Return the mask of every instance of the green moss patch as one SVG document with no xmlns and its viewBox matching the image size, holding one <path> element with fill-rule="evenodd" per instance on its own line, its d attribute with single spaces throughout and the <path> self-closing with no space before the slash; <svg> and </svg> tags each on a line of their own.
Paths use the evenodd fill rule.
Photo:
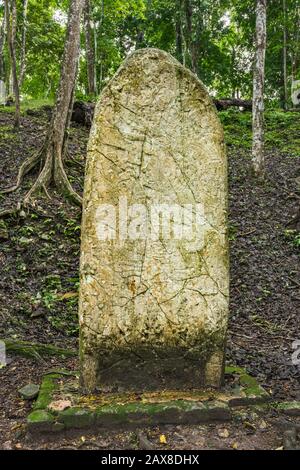
<svg viewBox="0 0 300 470">
<path fill-rule="evenodd" d="M 58 389 L 57 382 L 61 377 L 62 376 L 60 374 L 52 373 L 54 374 L 48 374 L 44 376 L 38 397 L 35 403 L 34 408 L 36 410 L 41 410 L 46 409 L 52 400 L 53 398 L 54 391 Z"/>
<path fill-rule="evenodd" d="M 285 414 L 292 416 L 300 416 L 300 402 L 298 401 L 293 401 L 289 402 L 277 403 L 276 409 L 277 407 L 277 409 Z"/>
<path fill-rule="evenodd" d="M 134 424 L 153 425 L 165 423 L 170 424 L 195 424 L 212 422 L 216 421 L 223 422 L 231 419 L 231 412 L 227 404 L 214 401 L 209 404 L 180 400 L 161 403 L 130 403 L 123 405 L 108 405 L 98 408 L 95 413 L 96 417 L 96 424 L 100 426 L 109 426 L 113 424 Z"/>
<path fill-rule="evenodd" d="M 237 396 L 232 398 L 231 405 L 239 406 L 254 404 L 263 403 L 270 400 L 271 398 L 269 395 L 257 381 L 256 379 L 248 374 L 245 369 L 235 366 L 228 366 L 225 370 L 225 376 L 231 375 L 235 375 L 237 377 L 239 389 L 245 395 L 241 398 L 241 392 L 237 393 Z"/>
<path fill-rule="evenodd" d="M 83 409 L 79 407 L 72 407 L 58 413 L 57 421 L 61 424 L 67 429 L 71 428 L 75 429 L 79 429 L 93 426 L 95 422 L 95 416 L 94 412 L 88 409 Z"/>
<path fill-rule="evenodd" d="M 31 412 L 27 418 L 27 425 L 29 430 L 32 431 L 37 431 L 41 432 L 42 431 L 47 432 L 52 431 L 52 427 L 54 423 L 54 419 L 52 415 L 44 410 L 36 410 L 32 412 Z"/>
</svg>

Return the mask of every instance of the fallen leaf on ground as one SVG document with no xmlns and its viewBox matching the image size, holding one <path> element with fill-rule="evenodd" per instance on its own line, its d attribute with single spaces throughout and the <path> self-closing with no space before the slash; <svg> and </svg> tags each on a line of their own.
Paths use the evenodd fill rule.
<svg viewBox="0 0 300 470">
<path fill-rule="evenodd" d="M 49 404 L 48 407 L 50 410 L 55 411 L 62 411 L 66 409 L 67 408 L 71 407 L 71 405 L 72 405 L 70 400 L 57 400 L 59 401 L 54 401 Z"/>
<path fill-rule="evenodd" d="M 57 295 L 59 299 L 60 300 L 64 300 L 77 297 L 78 295 L 78 293 L 76 292 L 68 292 L 63 294 L 59 294 Z"/>
<path fill-rule="evenodd" d="M 244 424 L 245 427 L 252 430 L 256 430 L 256 429 L 255 425 L 247 421 L 245 421 Z"/>
<path fill-rule="evenodd" d="M 165 435 L 163 434 L 159 436 L 161 437 L 159 438 L 160 444 L 167 444 L 167 440 Z"/>
<path fill-rule="evenodd" d="M 267 424 L 266 421 L 262 420 L 261 421 L 259 424 L 259 428 L 261 429 L 265 429 L 267 428 Z"/>
<path fill-rule="evenodd" d="M 229 437 L 229 433 L 228 429 L 224 428 L 225 429 L 219 429 L 218 432 L 219 437 L 223 438 L 227 438 Z"/>
</svg>

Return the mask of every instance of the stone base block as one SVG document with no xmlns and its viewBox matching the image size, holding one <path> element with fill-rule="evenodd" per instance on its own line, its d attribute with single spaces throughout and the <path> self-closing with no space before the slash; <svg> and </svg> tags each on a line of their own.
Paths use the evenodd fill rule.
<svg viewBox="0 0 300 470">
<path fill-rule="evenodd" d="M 278 403 L 277 408 L 279 411 L 287 415 L 292 416 L 300 416 L 300 402 L 298 401 L 292 401 L 288 402 Z"/>
<path fill-rule="evenodd" d="M 39 395 L 35 403 L 33 411 L 28 415 L 27 424 L 29 432 L 56 432 L 69 429 L 104 428 L 126 426 L 144 426 L 164 424 L 193 424 L 223 422 L 231 419 L 233 409 L 242 406 L 247 406 L 265 402 L 269 400 L 269 395 L 259 385 L 254 378 L 249 376 L 243 369 L 235 367 L 228 367 L 226 371 L 226 386 L 222 391 L 208 390 L 192 390 L 180 391 L 168 390 L 156 392 L 134 393 L 101 393 L 93 395 L 83 395 L 80 390 L 79 383 L 79 374 L 62 371 L 50 372 L 44 376 Z"/>
</svg>

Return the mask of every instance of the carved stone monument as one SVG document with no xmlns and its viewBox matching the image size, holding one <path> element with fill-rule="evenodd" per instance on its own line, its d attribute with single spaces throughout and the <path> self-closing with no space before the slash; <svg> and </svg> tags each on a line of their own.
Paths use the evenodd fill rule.
<svg viewBox="0 0 300 470">
<path fill-rule="evenodd" d="M 207 387 L 219 387 L 222 382 L 228 311 L 227 178 L 227 167 L 222 128 L 215 109 L 203 84 L 189 71 L 168 54 L 155 48 L 135 51 L 124 63 L 103 91 L 96 109 L 89 143 L 84 195 L 81 260 L 80 321 L 81 383 L 85 391 L 102 390 L 109 391 L 179 389 Z"/>
</svg>

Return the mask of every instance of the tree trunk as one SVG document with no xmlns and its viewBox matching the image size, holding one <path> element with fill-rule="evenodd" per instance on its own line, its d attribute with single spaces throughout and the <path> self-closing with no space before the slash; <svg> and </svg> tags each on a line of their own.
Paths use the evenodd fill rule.
<svg viewBox="0 0 300 470">
<path fill-rule="evenodd" d="M 296 79 L 298 71 L 299 62 L 300 42 L 300 7 L 299 4 L 296 8 L 295 17 L 296 15 L 295 24 L 295 35 L 294 33 L 296 47 L 295 48 L 291 54 L 292 70 L 292 82 Z"/>
<path fill-rule="evenodd" d="M 284 19 L 283 30 L 283 71 L 284 91 L 284 109 L 287 110 L 288 108 L 288 94 L 287 73 L 287 34 L 286 13 L 286 0 L 283 0 L 283 15 Z"/>
<path fill-rule="evenodd" d="M 4 60 L 3 53 L 5 41 L 6 25 L 6 15 L 4 12 L 4 16 L 3 19 L 1 23 L 0 30 L 0 79 L 3 79 L 4 75 Z"/>
<path fill-rule="evenodd" d="M 91 25 L 91 7 L 90 0 L 85 0 L 84 11 L 84 23 L 85 33 L 86 55 L 87 67 L 88 89 L 88 94 L 94 96 L 97 94 L 96 76 L 95 65 L 95 54 L 93 40 L 93 29 Z"/>
<path fill-rule="evenodd" d="M 15 119 L 14 126 L 17 130 L 20 126 L 20 102 L 19 83 L 17 74 L 16 51 L 16 29 L 17 17 L 16 0 L 5 0 L 6 21 L 7 33 L 7 40 L 9 51 L 11 65 L 11 69 L 13 81 L 13 86 L 15 101 Z"/>
<path fill-rule="evenodd" d="M 50 124 L 45 141 L 41 149 L 36 153 L 24 161 L 20 168 L 15 186 L 2 191 L 4 193 L 9 193 L 17 189 L 20 185 L 24 176 L 36 166 L 40 161 L 42 164 L 42 169 L 36 181 L 24 199 L 24 205 L 28 204 L 33 196 L 35 194 L 43 188 L 48 196 L 46 188 L 52 183 L 64 194 L 76 204 L 81 205 L 81 198 L 73 189 L 65 172 L 63 162 L 67 144 L 68 132 L 73 104 L 75 82 L 77 73 L 77 68 L 80 49 L 80 21 L 84 0 L 70 0 L 67 30 L 59 84 L 55 103 Z"/>
<path fill-rule="evenodd" d="M 195 45 L 193 38 L 193 26 L 192 22 L 193 12 L 190 0 L 184 0 L 185 13 L 186 19 L 186 40 L 187 48 L 189 53 L 191 65 L 191 68 L 194 73 L 196 73 L 197 67 L 197 57 Z"/>
<path fill-rule="evenodd" d="M 103 65 L 101 51 L 99 54 L 98 47 L 98 38 L 100 35 L 103 27 L 104 21 L 104 0 L 101 0 L 101 8 L 100 21 L 95 24 L 94 31 L 94 47 L 95 53 L 96 75 L 96 82 L 97 80 L 97 76 L 99 76 L 98 89 L 99 90 L 101 91 L 103 87 Z M 99 75 L 97 75 L 97 66 L 100 61 L 100 66 Z"/>
<path fill-rule="evenodd" d="M 264 148 L 264 91 L 265 69 L 266 37 L 266 12 L 267 0 L 257 0 L 256 17 L 256 50 L 254 66 L 253 93 L 253 137 L 252 156 L 254 172 L 257 177 L 263 177 L 265 169 Z"/>
<path fill-rule="evenodd" d="M 176 41 L 176 54 L 177 58 L 180 63 L 183 63 L 183 48 L 182 27 L 182 0 L 177 0 L 177 8 L 175 14 L 175 21 Z"/>
<path fill-rule="evenodd" d="M 26 46 L 27 24 L 27 16 L 28 4 L 28 0 L 23 0 L 22 21 L 22 34 L 21 47 L 20 66 L 19 87 L 21 89 L 25 74 L 26 68 Z"/>
</svg>

